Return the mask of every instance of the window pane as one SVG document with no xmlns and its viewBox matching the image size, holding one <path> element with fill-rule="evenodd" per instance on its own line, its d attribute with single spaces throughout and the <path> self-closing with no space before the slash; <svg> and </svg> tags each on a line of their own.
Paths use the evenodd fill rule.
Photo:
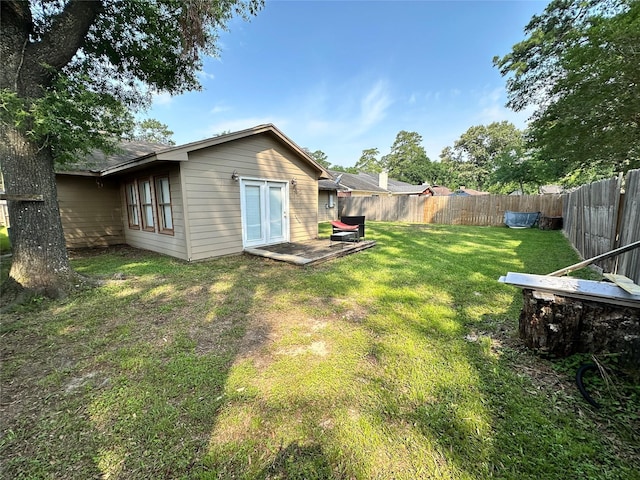
<svg viewBox="0 0 640 480">
<path fill-rule="evenodd" d="M 144 221 L 146 226 L 149 227 L 153 227 L 154 225 L 153 214 L 153 210 L 151 205 L 145 205 L 144 208 L 144 214 L 145 216 Z"/>
<path fill-rule="evenodd" d="M 269 208 L 270 236 L 273 237 L 279 237 L 283 235 L 282 202 L 282 189 L 279 187 L 269 187 Z"/>
<path fill-rule="evenodd" d="M 154 226 L 153 210 L 151 190 L 151 184 L 149 180 L 143 180 L 139 182 L 140 190 L 140 199 L 143 223 L 143 227 L 151 230 Z"/>
<path fill-rule="evenodd" d="M 151 195 L 150 182 L 145 180 L 142 184 L 143 190 L 142 202 L 146 204 L 152 203 L 151 202 Z"/>
<path fill-rule="evenodd" d="M 261 204 L 260 187 L 256 186 L 247 185 L 245 188 L 246 220 L 247 240 L 251 241 L 262 239 Z"/>
<path fill-rule="evenodd" d="M 160 186 L 159 190 L 160 202 L 163 203 L 170 203 L 169 181 L 168 178 L 161 178 L 159 181 Z"/>
<path fill-rule="evenodd" d="M 131 216 L 131 224 L 134 225 L 139 225 L 138 210 L 136 205 L 132 205 L 131 208 L 130 212 Z"/>
<path fill-rule="evenodd" d="M 127 209 L 129 221 L 129 225 L 132 227 L 139 227 L 139 218 L 136 191 L 135 183 L 130 183 L 125 186 L 126 191 Z"/>
<path fill-rule="evenodd" d="M 156 179 L 156 201 L 160 218 L 160 226 L 161 230 L 172 230 L 173 226 L 170 194 L 169 181 L 169 177 L 161 177 Z"/>
<path fill-rule="evenodd" d="M 162 207 L 163 216 L 162 217 L 164 225 L 163 226 L 164 229 L 173 229 L 171 210 L 170 204 Z"/>
</svg>

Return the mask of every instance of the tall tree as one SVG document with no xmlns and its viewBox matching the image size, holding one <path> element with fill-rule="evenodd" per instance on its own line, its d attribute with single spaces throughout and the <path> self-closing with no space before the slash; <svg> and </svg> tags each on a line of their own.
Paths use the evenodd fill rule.
<svg viewBox="0 0 640 480">
<path fill-rule="evenodd" d="M 522 133 L 510 122 L 505 121 L 501 122 L 494 122 L 488 125 L 472 126 L 456 140 L 453 147 L 446 147 L 440 156 L 443 162 L 457 172 L 457 180 L 468 187 L 475 188 L 482 190 L 488 188 L 491 180 L 491 175 L 496 166 L 496 161 L 507 152 L 522 149 L 523 141 Z"/>
<path fill-rule="evenodd" d="M 326 154 L 321 150 L 317 150 L 312 152 L 308 149 L 304 147 L 304 151 L 319 164 L 326 169 L 330 168 L 331 164 Z"/>
<path fill-rule="evenodd" d="M 176 145 L 172 138 L 174 131 L 169 130 L 168 126 L 155 119 L 149 118 L 136 123 L 133 133 L 131 136 L 132 139 L 166 144 L 169 145 Z"/>
<path fill-rule="evenodd" d="M 529 37 L 514 46 L 510 53 L 501 58 L 495 57 L 494 63 L 507 78 L 509 97 L 508 106 L 516 110 L 532 107 L 536 109 L 530 125 L 529 134 L 540 155 L 550 164 L 548 168 L 566 183 L 581 183 L 640 167 L 640 42 L 640 3 L 636 0 L 553 0 L 541 15 L 533 17 L 524 31 Z"/>
<path fill-rule="evenodd" d="M 422 136 L 415 132 L 410 132 L 402 130 L 397 135 L 393 145 L 389 154 L 384 156 L 381 160 L 384 169 L 388 171 L 390 177 L 409 183 L 420 184 L 428 180 L 430 172 L 430 161 L 422 144 Z"/>
<path fill-rule="evenodd" d="M 361 156 L 354 166 L 357 171 L 363 172 L 374 173 L 378 173 L 382 172 L 383 168 L 381 161 L 379 158 L 380 153 L 377 148 L 372 148 L 363 150 Z"/>
<path fill-rule="evenodd" d="M 354 167 L 345 167 L 341 165 L 331 165 L 331 167 L 330 167 L 332 171 L 348 173 L 356 174 L 360 172 Z"/>
<path fill-rule="evenodd" d="M 203 54 L 217 54 L 216 41 L 218 33 L 235 14 L 245 17 L 256 13 L 262 5 L 262 0 L 192 0 L 181 2 L 170 0 L 141 1 L 127 0 L 35 0 L 29 1 L 10 0 L 0 2 L 0 59 L 0 157 L 12 227 L 13 254 L 10 278 L 14 285 L 55 295 L 75 284 L 78 278 L 69 265 L 57 201 L 54 162 L 72 158 L 77 152 L 97 147 L 108 148 L 133 126 L 130 110 L 148 104 L 152 90 L 174 94 L 199 87 L 197 76 Z"/>
<path fill-rule="evenodd" d="M 544 165 L 540 165 L 540 162 L 535 150 L 526 150 L 524 144 L 520 145 L 516 145 L 512 148 L 504 151 L 494 159 L 494 165 L 490 177 L 491 182 L 488 188 L 489 191 L 503 194 L 512 192 L 516 187 L 523 193 L 537 193 L 544 178 Z"/>
</svg>

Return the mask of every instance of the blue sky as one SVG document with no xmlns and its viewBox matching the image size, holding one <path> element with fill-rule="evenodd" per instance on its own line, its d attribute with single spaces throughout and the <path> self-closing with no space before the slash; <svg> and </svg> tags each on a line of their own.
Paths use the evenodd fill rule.
<svg viewBox="0 0 640 480">
<path fill-rule="evenodd" d="M 435 161 L 444 147 L 451 145 L 471 126 L 507 120 L 524 129 L 528 113 L 516 113 L 506 108 L 505 80 L 492 64 L 492 56 L 508 54 L 514 44 L 524 39 L 523 29 L 533 15 L 543 11 L 548 2 L 523 0 L 501 1 L 299 1 L 267 0 L 265 8 L 249 22 L 234 19 L 220 37 L 220 58 L 206 58 L 200 78 L 204 90 L 173 97 L 163 94 L 155 96 L 153 105 L 146 115 L 168 124 L 178 144 L 200 140 L 225 131 L 234 131 L 266 123 L 273 123 L 297 144 L 312 151 L 323 150 L 332 164 L 353 167 L 364 149 L 378 148 L 381 155 L 388 154 L 399 130 L 415 131 L 420 134 L 428 156 Z"/>
</svg>

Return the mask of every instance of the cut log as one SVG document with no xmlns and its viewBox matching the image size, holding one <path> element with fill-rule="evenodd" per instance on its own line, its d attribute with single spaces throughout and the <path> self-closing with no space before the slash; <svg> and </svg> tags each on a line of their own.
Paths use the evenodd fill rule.
<svg viewBox="0 0 640 480">
<path fill-rule="evenodd" d="M 539 229 L 544 230 L 558 230 L 562 229 L 563 223 L 563 216 L 541 216 L 539 220 Z"/>
<path fill-rule="evenodd" d="M 549 292 L 541 292 L 523 288 L 523 307 L 519 321 L 519 333 L 526 346 L 539 352 L 556 357 L 564 357 L 577 353 L 615 353 L 619 355 L 622 362 L 636 368 L 640 368 L 640 308 L 617 305 L 577 298 L 559 296 Z"/>
</svg>

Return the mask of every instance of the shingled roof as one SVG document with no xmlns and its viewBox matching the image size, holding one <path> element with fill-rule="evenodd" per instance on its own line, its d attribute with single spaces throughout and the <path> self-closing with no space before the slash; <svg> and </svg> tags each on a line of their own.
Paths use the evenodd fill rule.
<svg viewBox="0 0 640 480">
<path fill-rule="evenodd" d="M 370 192 L 373 194 L 422 194 L 429 187 L 426 185 L 413 185 L 397 180 L 390 178 L 387 181 L 387 189 L 380 187 L 380 174 L 374 173 L 360 172 L 356 174 L 330 170 L 329 173 L 334 177 L 330 180 L 321 180 L 319 186 L 321 190 L 355 191 Z M 339 179 L 339 185 L 336 184 L 336 179 Z"/>
<path fill-rule="evenodd" d="M 76 173 L 85 172 L 98 174 L 109 169 L 143 158 L 148 157 L 172 148 L 174 146 L 155 142 L 137 141 L 122 141 L 118 146 L 115 152 L 107 154 L 99 150 L 94 150 L 76 162 L 64 164 L 58 169 L 59 173 L 72 172 Z"/>
<path fill-rule="evenodd" d="M 320 173 L 320 178 L 329 178 L 329 173 L 303 150 L 272 124 L 263 124 L 255 127 L 210 138 L 182 145 L 175 146 L 158 143 L 139 141 L 123 141 L 116 152 L 107 155 L 99 151 L 95 151 L 76 162 L 65 165 L 57 173 L 104 176 L 113 174 L 154 162 L 174 162 L 187 161 L 189 152 L 237 140 L 257 134 L 270 134 L 286 145 Z"/>
</svg>

